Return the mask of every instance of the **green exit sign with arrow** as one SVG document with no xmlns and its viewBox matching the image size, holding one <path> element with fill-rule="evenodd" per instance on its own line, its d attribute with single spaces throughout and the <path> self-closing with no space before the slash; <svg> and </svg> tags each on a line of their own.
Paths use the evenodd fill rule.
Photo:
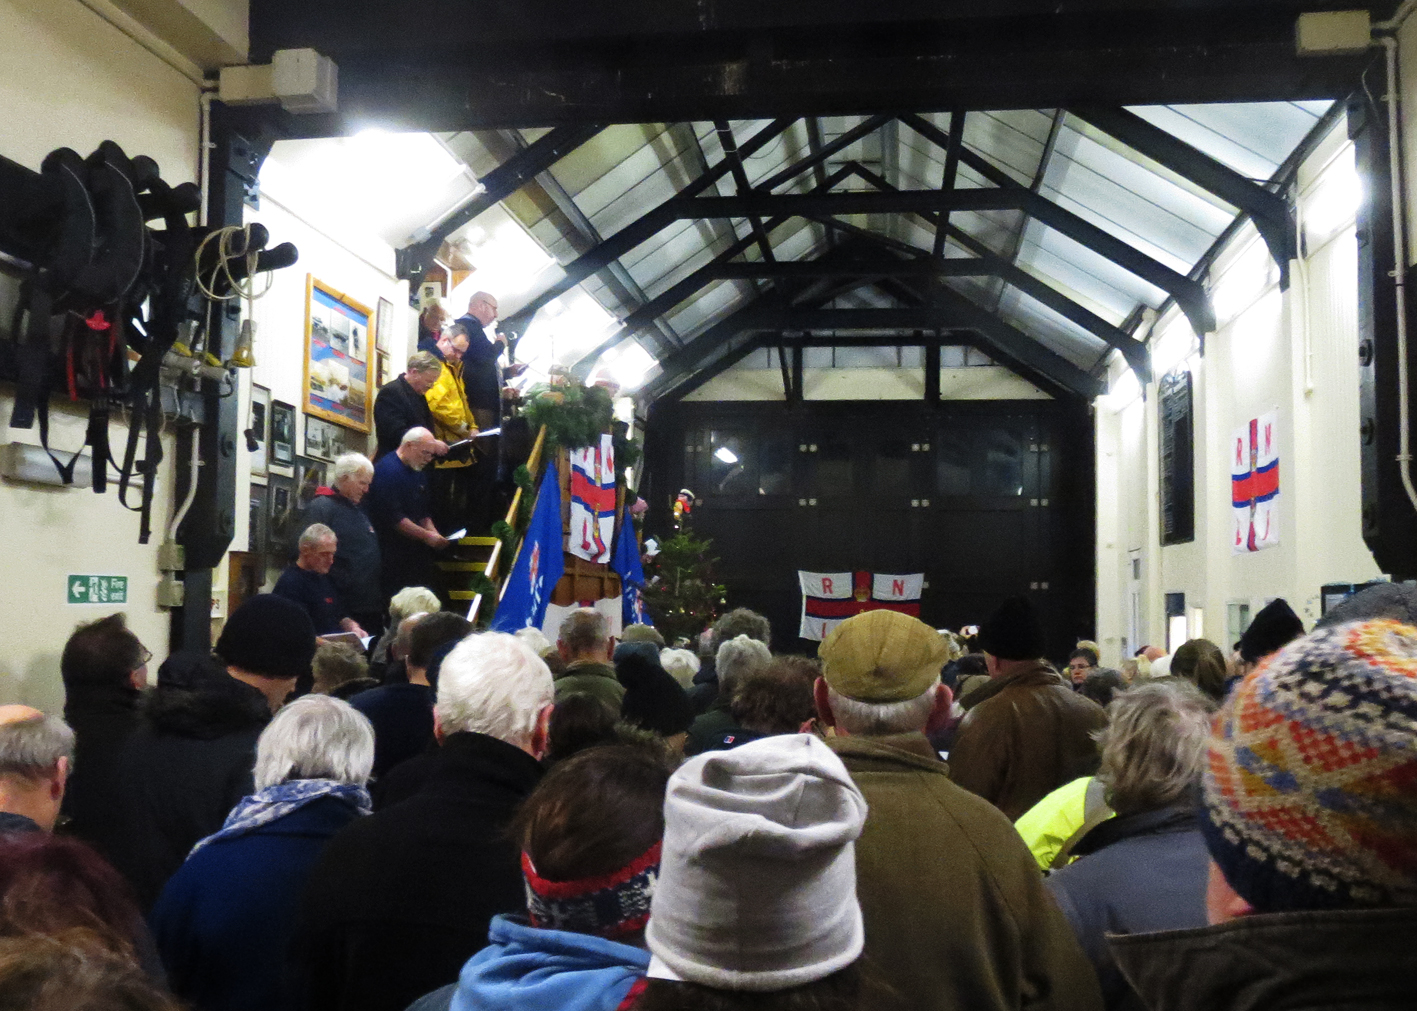
<svg viewBox="0 0 1417 1011">
<path fill-rule="evenodd" d="M 67 603 L 72 604 L 126 604 L 128 600 L 128 577 L 112 575 L 78 575 L 72 574 L 67 577 Z"/>
</svg>

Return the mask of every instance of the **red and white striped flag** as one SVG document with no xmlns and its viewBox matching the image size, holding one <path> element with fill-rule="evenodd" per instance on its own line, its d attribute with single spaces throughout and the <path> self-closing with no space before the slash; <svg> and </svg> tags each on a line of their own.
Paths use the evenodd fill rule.
<svg viewBox="0 0 1417 1011">
<path fill-rule="evenodd" d="M 892 609 L 918 618 L 923 584 L 923 573 L 907 574 L 874 574 L 862 571 L 854 572 L 820 573 L 798 570 L 799 580 L 803 595 L 803 609 L 799 635 L 804 638 L 820 641 L 839 623 L 849 617 L 869 610 Z"/>
</svg>

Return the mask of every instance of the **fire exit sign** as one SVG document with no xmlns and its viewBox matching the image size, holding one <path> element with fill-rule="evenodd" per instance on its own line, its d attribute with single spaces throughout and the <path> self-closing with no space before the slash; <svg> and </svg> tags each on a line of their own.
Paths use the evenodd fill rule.
<svg viewBox="0 0 1417 1011">
<path fill-rule="evenodd" d="M 113 575 L 80 575 L 72 574 L 67 577 L 67 603 L 72 604 L 126 604 L 128 600 L 128 577 Z"/>
</svg>

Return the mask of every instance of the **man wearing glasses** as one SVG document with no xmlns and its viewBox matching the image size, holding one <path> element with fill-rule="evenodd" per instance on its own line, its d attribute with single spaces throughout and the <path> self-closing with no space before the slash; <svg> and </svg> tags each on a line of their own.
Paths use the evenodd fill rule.
<svg viewBox="0 0 1417 1011">
<path fill-rule="evenodd" d="M 486 292 L 479 291 L 470 298 L 467 313 L 456 321 L 467 336 L 468 347 L 463 357 L 463 375 L 467 401 L 479 431 L 499 426 L 500 416 L 502 375 L 499 360 L 507 345 L 506 336 L 487 330 L 494 325 L 498 315 L 498 304 L 495 297 Z"/>
</svg>

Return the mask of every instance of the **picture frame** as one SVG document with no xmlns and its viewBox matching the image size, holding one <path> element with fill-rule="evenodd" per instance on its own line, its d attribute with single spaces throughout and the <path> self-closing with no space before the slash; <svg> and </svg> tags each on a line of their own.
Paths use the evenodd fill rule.
<svg viewBox="0 0 1417 1011">
<path fill-rule="evenodd" d="M 293 405 L 280 401 L 272 401 L 270 411 L 270 462 L 288 466 L 294 462 L 295 430 L 295 409 Z"/>
<path fill-rule="evenodd" d="M 251 397 L 248 415 L 248 424 L 245 434 L 248 445 L 251 449 L 250 473 L 254 476 L 265 477 L 269 470 L 269 443 L 271 392 L 269 388 L 253 383 L 251 389 Z"/>
<path fill-rule="evenodd" d="M 347 430 L 315 416 L 306 415 L 304 422 L 304 453 L 306 457 L 331 462 L 348 451 Z"/>
<path fill-rule="evenodd" d="M 393 336 L 394 318 L 394 304 L 381 296 L 377 302 L 374 349 L 381 354 L 388 354 L 391 350 L 391 340 Z"/>
<path fill-rule="evenodd" d="M 264 554 L 268 551 L 269 529 L 269 489 L 267 485 L 251 484 L 249 490 L 249 506 L 248 551 L 255 554 Z"/>
<path fill-rule="evenodd" d="M 377 373 L 376 386 L 381 389 L 395 378 L 391 374 L 391 354 L 385 350 L 377 350 Z"/>
<path fill-rule="evenodd" d="M 298 513 L 294 478 L 273 474 L 268 479 L 268 528 L 267 541 L 268 553 L 277 566 L 282 566 L 292 556 Z"/>
<path fill-rule="evenodd" d="M 369 332 L 373 318 L 371 309 L 307 273 L 305 336 L 303 363 L 303 408 L 306 414 L 364 433 L 371 430 L 373 409 L 372 356 Z"/>
<path fill-rule="evenodd" d="M 296 461 L 293 481 L 297 515 L 301 513 L 314 499 L 319 488 L 327 484 L 326 476 L 327 472 L 326 462 L 301 455 Z"/>
</svg>

